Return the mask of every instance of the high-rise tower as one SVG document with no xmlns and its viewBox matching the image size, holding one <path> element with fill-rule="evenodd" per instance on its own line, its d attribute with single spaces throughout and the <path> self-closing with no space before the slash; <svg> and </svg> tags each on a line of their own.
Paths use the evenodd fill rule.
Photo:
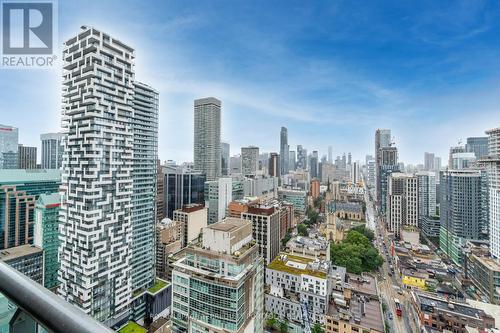
<svg viewBox="0 0 500 333">
<path fill-rule="evenodd" d="M 217 179 L 221 174 L 221 101 L 212 97 L 198 99 L 194 101 L 194 168 L 199 171 L 203 172 L 206 176 L 207 181 L 212 181 Z"/>
<path fill-rule="evenodd" d="M 63 195 L 60 212 L 60 248 L 59 295 L 88 314 L 110 326 L 128 317 L 133 291 L 150 287 L 154 282 L 154 231 L 156 208 L 154 197 L 156 192 L 158 95 L 151 87 L 134 81 L 134 49 L 107 34 L 90 27 L 82 27 L 82 32 L 65 42 L 63 54 L 63 115 L 64 147 L 61 191 Z"/>
<path fill-rule="evenodd" d="M 285 175 L 288 174 L 289 170 L 289 152 L 288 137 L 287 128 L 285 127 L 281 127 L 280 136 L 280 165 L 281 175 Z"/>
</svg>

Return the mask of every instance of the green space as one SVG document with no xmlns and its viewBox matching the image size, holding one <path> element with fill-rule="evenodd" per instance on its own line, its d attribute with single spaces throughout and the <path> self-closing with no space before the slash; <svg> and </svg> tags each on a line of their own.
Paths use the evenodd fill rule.
<svg viewBox="0 0 500 333">
<path fill-rule="evenodd" d="M 147 330 L 136 323 L 130 321 L 122 328 L 117 332 L 122 333 L 146 333 L 147 331 Z"/>
<path fill-rule="evenodd" d="M 167 285 L 167 282 L 157 279 L 154 285 L 148 289 L 149 292 L 154 294 L 163 288 Z"/>
<path fill-rule="evenodd" d="M 278 256 L 266 267 L 269 269 L 285 272 L 295 275 L 305 274 L 316 277 L 321 278 L 326 278 L 326 273 L 321 271 L 313 270 L 307 269 L 309 268 L 302 269 L 286 265 L 286 261 L 281 260 L 280 256 Z M 313 261 L 312 259 L 286 254 L 287 259 L 295 262 L 304 264 L 308 264 Z"/>
<path fill-rule="evenodd" d="M 345 238 L 342 242 L 333 244 L 331 246 L 331 260 L 333 264 L 345 267 L 349 273 L 360 274 L 363 272 L 375 271 L 382 265 L 383 259 L 379 254 L 377 249 L 375 248 L 370 240 L 373 236 L 373 232 L 367 229 L 363 225 L 350 230 Z"/>
</svg>

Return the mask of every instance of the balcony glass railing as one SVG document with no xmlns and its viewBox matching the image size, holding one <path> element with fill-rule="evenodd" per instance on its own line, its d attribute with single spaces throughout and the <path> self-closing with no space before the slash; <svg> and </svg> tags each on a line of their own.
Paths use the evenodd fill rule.
<svg viewBox="0 0 500 333">
<path fill-rule="evenodd" d="M 113 331 L 88 316 L 80 309 L 68 303 L 47 289 L 18 272 L 3 262 L 0 262 L 0 333 L 112 333 Z"/>
</svg>

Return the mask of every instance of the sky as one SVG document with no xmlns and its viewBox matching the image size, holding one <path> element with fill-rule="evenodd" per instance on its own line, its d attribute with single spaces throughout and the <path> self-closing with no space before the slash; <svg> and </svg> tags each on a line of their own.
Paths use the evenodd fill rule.
<svg viewBox="0 0 500 333">
<path fill-rule="evenodd" d="M 239 153 L 241 146 L 255 145 L 265 152 L 279 152 L 280 126 L 287 126 L 291 150 L 300 144 L 310 151 L 319 150 L 320 155 L 327 154 L 328 145 L 333 147 L 334 157 L 351 151 L 354 159 L 363 161 L 366 154 L 373 154 L 375 128 L 390 128 L 402 162 L 413 164 L 423 163 L 424 151 L 434 152 L 446 162 L 449 147 L 471 136 L 484 136 L 484 130 L 500 126 L 500 3 L 493 1 L 259 1 L 185 0 L 181 1 L 99 0 L 59 0 L 58 5 L 58 45 L 77 34 L 81 25 L 94 26 L 136 49 L 136 79 L 155 87 L 160 94 L 159 158 L 163 160 L 193 161 L 193 99 L 212 96 L 222 100 L 222 139 L 231 144 L 231 154 Z M 0 123 L 18 127 L 21 144 L 40 146 L 39 134 L 60 131 L 61 97 L 61 66 L 52 69 L 36 70 L 0 70 Z"/>
</svg>

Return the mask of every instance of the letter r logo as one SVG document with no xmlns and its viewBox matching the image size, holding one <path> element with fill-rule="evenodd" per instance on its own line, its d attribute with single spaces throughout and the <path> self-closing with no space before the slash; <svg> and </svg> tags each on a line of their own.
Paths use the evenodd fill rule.
<svg viewBox="0 0 500 333">
<path fill-rule="evenodd" d="M 2 44 L 3 54 L 51 54 L 53 50 L 53 3 L 49 2 L 12 2 L 6 1 L 2 3 Z"/>
</svg>

